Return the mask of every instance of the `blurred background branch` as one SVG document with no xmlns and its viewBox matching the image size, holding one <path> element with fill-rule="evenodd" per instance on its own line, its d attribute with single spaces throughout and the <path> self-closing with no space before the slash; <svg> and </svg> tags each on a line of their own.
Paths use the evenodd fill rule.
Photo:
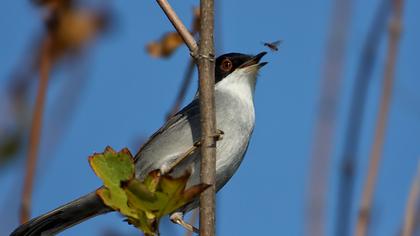
<svg viewBox="0 0 420 236">
<path fill-rule="evenodd" d="M 44 109 L 44 105 L 48 86 L 49 75 L 51 68 L 51 40 L 48 36 L 42 45 L 40 63 L 40 72 L 38 90 L 36 97 L 34 111 L 32 118 L 32 121 L 29 139 L 29 148 L 27 158 L 25 176 L 23 186 L 23 190 L 20 214 L 20 223 L 24 223 L 29 220 L 30 216 L 31 202 L 35 172 L 38 157 L 39 145 L 41 138 L 41 133 Z"/>
<path fill-rule="evenodd" d="M 349 28 L 351 23 L 352 7 L 353 0 L 336 0 L 333 4 L 332 12 L 326 46 L 325 60 L 323 69 L 323 73 L 320 85 L 320 95 L 318 107 L 318 114 L 316 119 L 315 130 L 313 136 L 312 153 L 310 159 L 310 166 L 308 180 L 306 222 L 306 235 L 321 236 L 325 235 L 326 218 L 327 188 L 329 176 L 329 168 L 333 143 L 333 138 L 336 126 L 336 115 L 338 104 L 346 52 Z"/>
<path fill-rule="evenodd" d="M 384 72 L 384 78 L 378 113 L 374 138 L 370 155 L 370 161 L 364 186 L 357 221 L 355 236 L 363 236 L 367 234 L 369 224 L 372 205 L 380 163 L 382 155 L 384 141 L 386 136 L 386 128 L 388 119 L 394 81 L 399 41 L 402 28 L 403 0 L 393 0 L 392 13 L 389 25 L 389 31 L 388 52 Z"/>
<path fill-rule="evenodd" d="M 35 105 L 32 117 L 32 122 L 29 134 L 29 145 L 27 158 L 20 213 L 20 222 L 23 223 L 29 219 L 30 215 L 32 193 L 36 175 L 37 164 L 40 145 L 42 138 L 41 134 L 42 128 L 44 109 L 50 75 L 60 60 L 64 58 L 70 58 L 81 54 L 88 42 L 92 41 L 100 31 L 104 29 L 107 24 L 107 16 L 104 12 L 93 10 L 89 10 L 75 7 L 72 1 L 68 0 L 64 1 L 42 0 L 33 2 L 47 11 L 45 22 L 46 29 L 40 41 L 40 48 L 34 59 L 29 60 L 30 65 L 25 67 L 29 70 L 19 74 L 18 81 L 14 83 L 20 84 L 11 94 L 12 101 L 16 107 L 16 115 L 21 115 L 25 111 L 20 111 L 31 106 L 25 105 L 24 98 L 27 95 L 29 79 L 39 66 L 39 81 L 38 90 L 35 101 Z M 27 125 L 17 123 L 18 132 L 24 132 L 23 128 Z M 25 120 L 15 119 L 19 122 L 25 123 Z M 13 155 L 10 151 L 7 155 Z M 59 125 L 63 126 L 63 122 Z"/>
<path fill-rule="evenodd" d="M 416 212 L 418 208 L 417 205 L 419 205 L 420 201 L 420 161 L 418 164 L 417 172 L 414 176 L 413 181 L 409 195 L 407 201 L 404 220 L 402 235 L 400 236 L 413 236 L 414 234 L 415 227 L 416 221 Z M 419 224 L 418 221 L 417 224 Z"/>
<path fill-rule="evenodd" d="M 351 211 L 353 204 L 353 198 L 357 160 L 359 149 L 360 134 L 363 122 L 364 111 L 370 84 L 372 79 L 372 74 L 377 57 L 379 45 L 384 32 L 390 9 L 390 0 L 385 0 L 380 2 L 376 11 L 371 25 L 368 30 L 368 34 L 365 40 L 360 57 L 354 84 L 346 127 L 343 152 L 341 158 L 339 178 L 338 185 L 336 213 L 334 228 L 336 236 L 345 236 L 350 235 Z"/>
</svg>

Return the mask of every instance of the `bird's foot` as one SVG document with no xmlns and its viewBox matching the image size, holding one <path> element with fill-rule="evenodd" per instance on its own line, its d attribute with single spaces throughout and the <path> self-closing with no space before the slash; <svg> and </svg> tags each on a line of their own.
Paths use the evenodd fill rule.
<svg viewBox="0 0 420 236">
<path fill-rule="evenodd" d="M 172 222 L 181 226 L 187 230 L 191 232 L 193 232 L 199 234 L 199 229 L 198 229 L 192 225 L 184 221 L 183 217 L 183 213 L 181 212 L 176 212 L 170 215 L 170 219 Z"/>
<path fill-rule="evenodd" d="M 222 140 L 224 135 L 224 131 L 220 130 L 221 129 L 217 129 L 217 132 L 214 137 L 216 141 L 218 141 Z"/>
</svg>

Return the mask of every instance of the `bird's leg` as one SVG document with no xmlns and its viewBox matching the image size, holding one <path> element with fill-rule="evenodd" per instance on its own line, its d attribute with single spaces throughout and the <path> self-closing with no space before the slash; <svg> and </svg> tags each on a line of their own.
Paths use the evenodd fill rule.
<svg viewBox="0 0 420 236">
<path fill-rule="evenodd" d="M 164 175 L 170 173 L 176 166 L 194 153 L 201 145 L 201 141 L 196 141 L 193 145 L 193 146 L 188 149 L 185 153 L 169 164 L 168 165 L 164 165 L 160 170 L 161 174 Z M 214 137 L 217 140 L 215 141 L 219 141 L 223 139 L 224 132 L 223 131 L 218 129 L 217 132 Z"/>
<path fill-rule="evenodd" d="M 181 212 L 176 212 L 170 215 L 170 219 L 172 222 L 181 226 L 187 230 L 191 232 L 193 232 L 199 234 L 199 229 L 198 229 L 192 225 L 184 221 L 183 217 L 183 213 Z"/>
</svg>

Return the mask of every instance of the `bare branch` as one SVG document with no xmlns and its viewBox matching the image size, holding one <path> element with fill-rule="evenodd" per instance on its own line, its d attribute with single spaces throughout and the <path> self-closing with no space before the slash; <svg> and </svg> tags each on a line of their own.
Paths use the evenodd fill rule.
<svg viewBox="0 0 420 236">
<path fill-rule="evenodd" d="M 200 197 L 200 236 L 215 236 L 215 185 L 216 149 L 216 122 L 214 100 L 214 86 L 215 82 L 214 75 L 214 23 L 214 0 L 201 0 L 200 3 L 200 40 L 198 64 L 199 72 L 199 92 L 201 123 L 201 136 L 202 140 L 201 153 L 201 182 L 207 184 L 211 185 L 208 189 L 203 192 Z"/>
<path fill-rule="evenodd" d="M 214 86 L 215 82 L 214 77 L 214 42 L 213 38 L 214 34 L 214 0 L 200 0 L 200 47 L 198 48 L 197 44 L 191 34 L 184 25 L 166 0 L 156 0 L 166 15 L 185 42 L 189 49 L 192 57 L 198 62 L 199 82 L 199 92 L 201 123 L 201 174 L 201 182 L 211 186 L 200 195 L 200 236 L 215 236 L 215 191 L 216 141 L 216 122 L 214 104 Z"/>
<path fill-rule="evenodd" d="M 325 235 L 326 203 L 326 197 L 328 177 L 334 130 L 336 126 L 336 113 L 342 76 L 342 70 L 344 65 L 346 48 L 353 2 L 352 0 L 347 0 L 343 1 L 335 1 L 332 11 L 332 18 L 328 35 L 326 55 L 321 84 L 321 89 L 317 120 L 316 120 L 312 154 L 310 166 L 307 206 L 307 214 L 306 235 L 321 236 Z"/>
<path fill-rule="evenodd" d="M 167 0 L 156 0 L 159 5 L 162 9 L 174 27 L 178 32 L 182 38 L 189 49 L 190 53 L 193 58 L 197 59 L 198 51 L 198 47 L 196 42 L 193 36 L 192 35 L 179 18 L 168 2 Z"/>
<path fill-rule="evenodd" d="M 360 133 L 363 121 L 365 104 L 370 85 L 372 78 L 372 74 L 377 55 L 377 51 L 386 28 L 387 19 L 389 18 L 390 6 L 390 2 L 386 0 L 380 3 L 369 30 L 361 53 L 354 86 L 347 124 L 344 145 L 340 167 L 340 173 L 338 186 L 337 199 L 335 231 L 335 236 L 345 236 L 350 235 L 351 211 L 353 207 L 353 196 L 355 184 L 355 176 L 357 164 L 357 157 L 359 146 Z"/>
<path fill-rule="evenodd" d="M 380 162 L 381 159 L 389 110 L 392 93 L 397 55 L 398 51 L 398 46 L 402 22 L 402 12 L 403 0 L 394 0 L 393 11 L 393 15 L 390 22 L 389 29 L 389 36 L 387 60 L 385 66 L 384 83 L 380 102 L 379 113 L 377 119 L 374 140 L 371 152 L 367 179 L 363 190 L 360 209 L 356 227 L 355 236 L 365 236 L 366 234 L 369 222 L 371 208 Z"/>
<path fill-rule="evenodd" d="M 405 216 L 403 228 L 402 236 L 412 236 L 414 231 L 415 217 L 416 209 L 416 205 L 419 201 L 420 195 L 420 161 L 418 164 L 417 173 L 414 178 L 410 193 L 407 202 Z"/>
<path fill-rule="evenodd" d="M 37 161 L 38 157 L 38 152 L 41 135 L 43 113 L 45 100 L 48 85 L 50 66 L 51 68 L 50 54 L 51 44 L 51 40 L 48 35 L 42 46 L 41 56 L 40 61 L 40 73 L 39 84 L 35 104 L 30 133 L 29 142 L 29 147 L 28 154 L 26 162 L 26 169 L 24 181 L 20 217 L 20 223 L 24 223 L 28 221 L 30 217 L 31 201 L 32 193 Z"/>
</svg>

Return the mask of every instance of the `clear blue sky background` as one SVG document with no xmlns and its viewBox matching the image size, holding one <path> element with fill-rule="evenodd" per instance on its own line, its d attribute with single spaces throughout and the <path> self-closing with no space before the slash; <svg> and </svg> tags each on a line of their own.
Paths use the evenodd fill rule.
<svg viewBox="0 0 420 236">
<path fill-rule="evenodd" d="M 218 195 L 218 235 L 304 235 L 306 194 L 314 127 L 318 106 L 327 35 L 333 1 L 283 0 L 249 1 L 219 1 L 216 41 L 220 44 L 219 53 L 232 52 L 256 53 L 264 49 L 260 41 L 283 39 L 280 51 L 266 56 L 270 64 L 262 69 L 256 92 L 256 126 L 248 152 L 239 171 Z M 107 144 L 117 149 L 128 146 L 134 153 L 138 147 L 138 140 L 151 134 L 163 124 L 164 116 L 174 101 L 186 64 L 188 52 L 184 46 L 169 60 L 151 59 L 144 50 L 146 43 L 173 29 L 154 1 L 106 1 L 114 10 L 117 21 L 111 34 L 97 41 L 88 57 L 86 80 L 82 90 L 78 92 L 76 107 L 68 121 L 61 137 L 50 152 L 45 144 L 39 153 L 42 157 L 33 198 L 33 216 L 41 214 L 94 189 L 101 184 L 88 165 L 87 158 L 91 153 L 102 151 Z M 407 0 L 404 10 L 404 28 L 398 60 L 395 86 L 381 167 L 375 195 L 371 236 L 395 235 L 401 225 L 406 199 L 420 156 L 420 96 L 418 92 L 420 85 L 419 71 L 420 39 L 419 15 L 420 1 Z M 335 193 L 337 188 L 338 166 L 352 87 L 364 38 L 380 0 L 367 1 L 353 1 L 353 10 L 339 100 L 337 127 L 335 131 L 328 186 L 327 235 L 332 235 L 334 219 Z M 11 73 L 27 55 L 31 40 L 43 30 L 39 11 L 27 1 L 8 0 L 2 3 L 0 10 L 0 98 L 4 99 L 5 89 Z M 357 170 L 357 190 L 354 197 L 357 202 L 366 171 L 383 75 L 386 38 L 381 41 L 380 51 L 369 93 Z M 0 235 L 7 235 L 17 224 L 17 200 L 20 196 L 23 162 L 22 158 L 1 169 L 0 176 Z M 88 221 L 63 233 L 62 235 L 102 235 L 107 228 L 135 236 L 135 229 L 125 224 L 117 214 L 109 214 Z M 67 89 L 68 81 L 74 79 L 70 73 L 58 71 L 51 82 L 46 111 L 43 144 L 52 135 L 47 128 L 57 114 L 54 110 L 54 100 Z M 197 1 L 172 1 L 175 9 L 189 26 L 193 7 Z M 163 225 L 161 235 L 183 235 L 179 227 Z M 187 99 L 192 98 L 196 85 L 195 80 Z M 7 116 L 1 106 L 1 117 Z"/>
</svg>

